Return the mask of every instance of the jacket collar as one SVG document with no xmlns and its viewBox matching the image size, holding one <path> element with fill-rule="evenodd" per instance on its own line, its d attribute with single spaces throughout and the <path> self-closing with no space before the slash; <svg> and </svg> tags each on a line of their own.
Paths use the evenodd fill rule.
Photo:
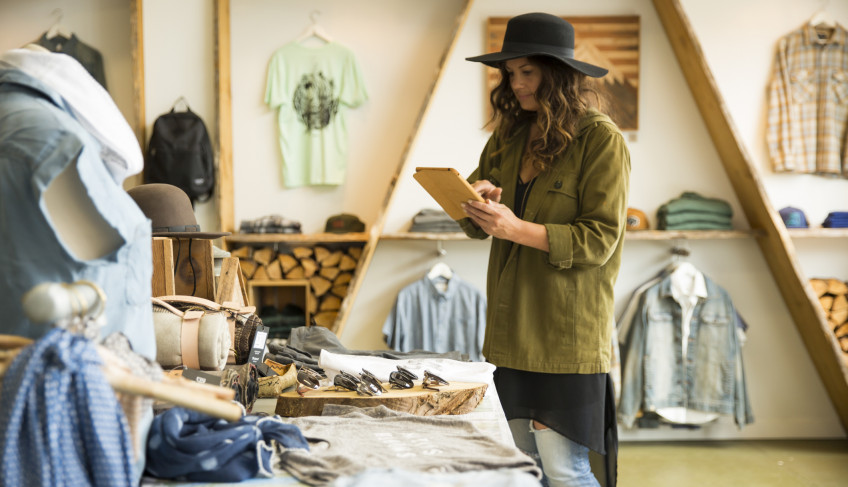
<svg viewBox="0 0 848 487">
<path fill-rule="evenodd" d="M 675 279 L 675 276 L 679 277 L 678 269 L 691 275 L 694 280 L 694 285 L 690 293 L 700 298 L 708 298 L 711 294 L 715 294 L 714 285 L 710 279 L 692 265 L 688 263 L 683 263 L 677 268 L 668 273 L 659 284 L 659 295 L 662 297 L 668 297 L 673 298 L 673 288 L 679 284 L 679 279 Z M 682 265 L 687 267 L 681 270 Z"/>
<path fill-rule="evenodd" d="M 580 165 L 583 161 L 572 161 L 572 155 L 576 141 L 586 133 L 589 128 L 600 122 L 610 121 L 609 117 L 593 109 L 589 109 L 578 123 L 572 143 L 567 147 L 563 155 L 555 159 L 555 163 L 552 168 L 539 174 L 536 179 L 524 210 L 523 219 L 533 222 L 547 191 L 561 188 L 564 184 L 563 178 L 567 169 L 572 168 L 575 164 Z M 508 164 L 501 168 L 505 175 L 509 175 L 508 180 L 512 182 L 503 187 L 502 202 L 511 208 L 515 208 L 515 185 L 518 180 L 521 156 L 529 133 L 529 124 L 525 124 L 513 135 L 507 139 L 509 146 L 503 160 Z M 577 167 L 578 175 L 581 169 Z"/>
<path fill-rule="evenodd" d="M 804 31 L 804 37 L 807 43 L 814 45 L 833 45 L 840 46 L 845 45 L 848 40 L 848 33 L 841 25 L 837 24 L 833 27 L 831 35 L 827 38 L 823 39 L 819 37 L 819 31 L 815 25 L 809 23 L 803 27 Z"/>
</svg>

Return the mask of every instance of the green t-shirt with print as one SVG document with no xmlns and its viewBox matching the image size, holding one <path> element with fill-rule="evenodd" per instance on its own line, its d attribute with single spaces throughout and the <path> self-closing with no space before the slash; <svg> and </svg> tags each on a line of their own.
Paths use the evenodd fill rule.
<svg viewBox="0 0 848 487">
<path fill-rule="evenodd" d="M 330 42 L 318 47 L 305 46 L 297 42 L 291 42 L 276 50 L 270 61 L 264 102 L 278 113 L 279 141 L 283 162 L 282 173 L 284 186 L 289 187 L 312 185 L 339 185 L 345 180 L 348 135 L 345 119 L 346 108 L 356 108 L 368 99 L 361 72 L 352 51 L 336 42 Z"/>
</svg>

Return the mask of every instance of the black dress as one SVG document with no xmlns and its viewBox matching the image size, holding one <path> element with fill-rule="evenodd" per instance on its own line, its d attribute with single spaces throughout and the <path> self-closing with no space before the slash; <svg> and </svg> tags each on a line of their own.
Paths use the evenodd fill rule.
<svg viewBox="0 0 848 487">
<path fill-rule="evenodd" d="M 618 442 L 613 385 L 609 374 L 556 374 L 535 372 L 499 367 L 494 371 L 494 383 L 507 419 L 531 419 L 543 424 L 569 439 L 605 456 L 606 487 L 615 487 L 617 478 L 617 458 Z M 514 213 L 521 219 L 527 197 L 536 178 L 522 184 L 519 177 L 516 187 L 516 206 Z"/>
</svg>

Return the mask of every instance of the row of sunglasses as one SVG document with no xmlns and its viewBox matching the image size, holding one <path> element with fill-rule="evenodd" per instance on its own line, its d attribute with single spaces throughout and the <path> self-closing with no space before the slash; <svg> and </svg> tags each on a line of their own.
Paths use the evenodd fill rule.
<svg viewBox="0 0 848 487">
<path fill-rule="evenodd" d="M 362 373 L 355 375 L 341 370 L 333 379 L 333 387 L 335 391 L 352 391 L 364 396 L 378 396 L 388 391 L 377 377 L 366 369 L 362 369 Z M 297 390 L 298 394 L 302 396 L 309 390 L 315 390 L 319 388 L 322 377 L 318 372 L 306 367 L 302 367 L 297 374 L 298 385 Z M 389 383 L 392 389 L 411 389 L 414 385 L 414 381 L 418 380 L 418 376 L 402 366 L 398 365 L 397 370 L 390 373 L 389 378 Z M 436 386 L 450 385 L 447 381 L 425 369 L 421 388 L 436 391 L 440 391 Z"/>
</svg>

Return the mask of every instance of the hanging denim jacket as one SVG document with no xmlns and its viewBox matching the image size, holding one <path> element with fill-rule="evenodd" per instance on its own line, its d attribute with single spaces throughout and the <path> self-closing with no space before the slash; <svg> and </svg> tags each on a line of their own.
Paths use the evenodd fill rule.
<svg viewBox="0 0 848 487">
<path fill-rule="evenodd" d="M 732 415 L 740 429 L 754 420 L 747 394 L 735 309 L 727 292 L 705 276 L 707 296 L 697 302 L 691 319 L 685 357 L 682 345 L 682 308 L 672 296 L 670 275 L 643 292 L 640 308 L 634 316 L 627 342 L 622 346 L 623 380 L 619 412 L 619 418 L 626 427 L 632 427 L 638 411 L 653 412 L 663 408 L 683 407 L 700 411 Z"/>
</svg>

